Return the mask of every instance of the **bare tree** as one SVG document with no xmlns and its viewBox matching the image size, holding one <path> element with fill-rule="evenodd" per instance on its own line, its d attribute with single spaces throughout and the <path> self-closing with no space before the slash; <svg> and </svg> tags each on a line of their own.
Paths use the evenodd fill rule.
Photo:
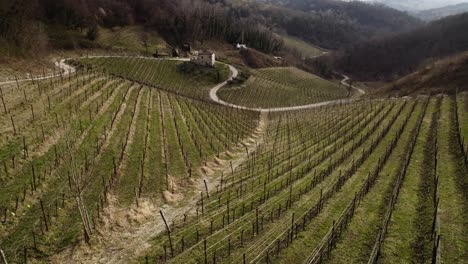
<svg viewBox="0 0 468 264">
<path fill-rule="evenodd" d="M 145 54 L 148 55 L 149 40 L 149 36 L 147 32 L 142 32 L 140 38 L 141 36 L 142 43 L 143 41 L 143 45 L 145 48 Z"/>
</svg>

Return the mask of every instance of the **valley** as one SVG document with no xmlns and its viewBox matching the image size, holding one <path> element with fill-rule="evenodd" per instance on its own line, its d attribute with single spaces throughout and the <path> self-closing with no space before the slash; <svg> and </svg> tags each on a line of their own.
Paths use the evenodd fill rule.
<svg viewBox="0 0 468 264">
<path fill-rule="evenodd" d="M 369 263 L 468 263 L 468 94 L 467 83 L 468 47 L 463 30 L 467 24 L 467 12 L 430 21 L 422 21 L 416 15 L 392 8 L 394 1 L 383 5 L 358 1 L 320 0 L 176 0 L 103 1 L 99 0 L 16 0 L 0 5 L 0 263 L 202 263 L 206 264 L 227 263 Z"/>
</svg>

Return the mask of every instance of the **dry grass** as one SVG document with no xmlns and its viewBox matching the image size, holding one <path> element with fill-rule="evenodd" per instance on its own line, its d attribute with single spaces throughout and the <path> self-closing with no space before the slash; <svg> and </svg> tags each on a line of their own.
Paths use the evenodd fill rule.
<svg viewBox="0 0 468 264">
<path fill-rule="evenodd" d="M 322 50 L 300 39 L 291 36 L 283 35 L 282 38 L 286 47 L 287 48 L 295 51 L 299 53 L 302 57 L 306 58 L 315 57 L 325 54 L 326 53 Z"/>
<path fill-rule="evenodd" d="M 468 53 L 463 53 L 452 57 L 434 62 L 427 65 L 414 73 L 404 77 L 391 84 L 387 85 L 383 89 L 376 91 L 376 95 L 382 95 L 389 94 L 393 96 L 401 96 L 422 94 L 435 93 L 443 93 L 454 94 L 457 88 L 461 91 L 467 90 L 468 76 L 466 73 L 468 70 Z"/>
<path fill-rule="evenodd" d="M 151 54 L 157 51 L 161 53 L 168 52 L 167 43 L 159 36 L 157 32 L 145 30 L 143 27 L 135 26 L 131 26 L 127 27 L 108 29 L 104 28 L 100 28 L 97 41 L 100 45 L 111 50 L 120 51 L 131 51 L 140 52 L 144 53 L 147 52 Z M 145 47 L 143 39 L 146 37 L 147 39 L 147 46 Z"/>
<path fill-rule="evenodd" d="M 24 78 L 28 78 L 31 74 L 34 76 L 38 76 L 43 74 L 43 71 L 47 75 L 53 73 L 54 69 L 54 63 L 46 59 L 28 59 L 9 57 L 0 57 L 0 82 L 5 81 L 14 80 L 16 75 L 20 79 Z"/>
</svg>

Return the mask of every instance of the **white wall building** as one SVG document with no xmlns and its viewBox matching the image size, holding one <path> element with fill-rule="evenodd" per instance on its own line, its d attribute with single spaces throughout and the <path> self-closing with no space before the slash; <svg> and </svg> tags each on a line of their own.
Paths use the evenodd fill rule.
<svg viewBox="0 0 468 264">
<path fill-rule="evenodd" d="M 240 50 L 242 50 L 247 49 L 247 45 L 243 44 L 237 43 L 236 48 Z"/>
</svg>

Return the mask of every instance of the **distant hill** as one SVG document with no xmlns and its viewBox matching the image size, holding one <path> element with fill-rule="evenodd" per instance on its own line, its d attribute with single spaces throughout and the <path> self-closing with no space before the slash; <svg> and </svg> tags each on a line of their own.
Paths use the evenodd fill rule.
<svg viewBox="0 0 468 264">
<path fill-rule="evenodd" d="M 457 16 L 452 16 L 436 21 L 430 23 L 425 26 L 415 30 L 369 41 L 357 44 L 332 57 L 334 66 L 360 80 L 391 80 L 408 74 L 414 71 L 423 63 L 434 59 L 441 58 L 459 53 L 468 50 L 468 34 L 463 34 L 468 27 L 468 12 Z"/>
<path fill-rule="evenodd" d="M 466 12 L 468 12 L 468 3 L 459 3 L 461 4 L 447 6 L 445 7 L 438 8 L 426 10 L 421 11 L 416 13 L 416 16 L 421 19 L 427 21 L 437 20 L 448 16 L 460 14 Z"/>
<path fill-rule="evenodd" d="M 379 4 L 373 4 L 357 1 L 352 1 L 348 2 L 337 0 L 251 0 L 266 6 L 260 8 L 256 15 L 262 15 L 271 21 L 271 24 L 284 31 L 289 35 L 306 41 L 315 45 L 329 49 L 336 49 L 344 47 L 350 44 L 384 34 L 395 33 L 414 28 L 421 25 L 420 20 L 404 12 Z"/>
<path fill-rule="evenodd" d="M 440 8 L 451 5 L 455 5 L 460 3 L 467 2 L 466 0 L 363 0 L 369 2 L 374 2 L 381 3 L 386 5 L 400 10 L 411 11 L 421 11 L 431 9 Z"/>
<path fill-rule="evenodd" d="M 388 94 L 394 96 L 399 96 L 434 93 L 454 93 L 458 88 L 458 91 L 468 91 L 468 53 L 463 53 L 458 55 L 444 59 L 428 65 L 417 71 L 416 72 L 402 78 L 378 91 L 377 94 Z"/>
<path fill-rule="evenodd" d="M 82 48 L 86 49 L 103 48 L 110 49 L 109 43 L 125 48 L 138 46 L 136 50 L 141 51 L 141 44 L 149 39 L 151 43 L 142 50 L 154 52 L 158 45 L 167 43 L 169 47 L 179 47 L 185 42 L 197 43 L 199 47 L 208 42 L 214 42 L 235 44 L 241 42 L 264 53 L 277 54 L 285 50 L 285 44 L 281 36 L 290 36 L 314 45 L 330 49 L 339 49 L 372 37 L 413 28 L 421 24 L 419 20 L 405 13 L 380 5 L 367 4 L 362 2 L 346 2 L 335 0 L 289 0 L 268 2 L 252 0 L 130 0 L 109 1 L 84 0 L 17 0 L 0 3 L 0 54 L 37 55 L 49 50 Z M 143 29 L 142 33 L 129 32 L 120 30 L 128 26 Z M 149 33 L 154 32 L 154 39 L 162 38 L 157 43 L 144 35 L 145 31 Z"/>
</svg>

